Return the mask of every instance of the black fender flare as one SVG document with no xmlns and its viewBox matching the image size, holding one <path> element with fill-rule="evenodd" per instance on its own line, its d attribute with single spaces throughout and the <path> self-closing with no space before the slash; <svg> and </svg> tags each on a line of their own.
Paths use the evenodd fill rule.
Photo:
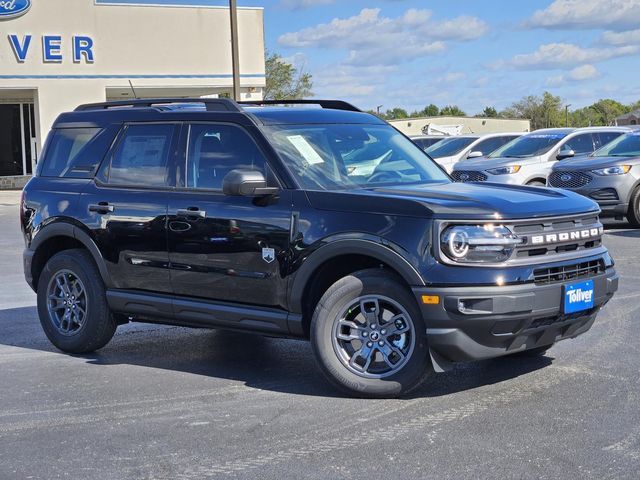
<svg viewBox="0 0 640 480">
<path fill-rule="evenodd" d="M 292 279 L 292 286 L 289 296 L 289 308 L 291 312 L 299 314 L 303 313 L 303 296 L 309 281 L 320 266 L 332 258 L 347 254 L 365 255 L 376 259 L 392 268 L 411 286 L 425 286 L 425 281 L 416 269 L 401 255 L 390 247 L 374 241 L 365 239 L 341 239 L 332 241 L 317 249 L 306 258 Z"/>
<path fill-rule="evenodd" d="M 106 287 L 109 288 L 113 285 L 100 250 L 92 238 L 84 231 L 80 228 L 70 223 L 60 221 L 45 226 L 36 234 L 28 249 L 35 253 L 41 245 L 52 238 L 61 236 L 73 238 L 81 243 L 89 252 L 92 256 L 98 268 L 100 274 Z"/>
</svg>

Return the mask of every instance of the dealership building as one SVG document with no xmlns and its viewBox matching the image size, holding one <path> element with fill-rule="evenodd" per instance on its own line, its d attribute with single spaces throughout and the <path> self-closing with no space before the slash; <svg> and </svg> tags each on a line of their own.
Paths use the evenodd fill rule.
<svg viewBox="0 0 640 480">
<path fill-rule="evenodd" d="M 0 188 L 20 188 L 33 172 L 48 131 L 58 114 L 75 108 L 78 104 L 111 100 L 124 100 L 133 98 L 213 96 L 232 93 L 232 75 L 230 16 L 224 0 L 96 0 L 0 0 Z M 241 92 L 243 99 L 261 99 L 265 82 L 263 8 L 239 8 L 238 17 Z"/>
</svg>

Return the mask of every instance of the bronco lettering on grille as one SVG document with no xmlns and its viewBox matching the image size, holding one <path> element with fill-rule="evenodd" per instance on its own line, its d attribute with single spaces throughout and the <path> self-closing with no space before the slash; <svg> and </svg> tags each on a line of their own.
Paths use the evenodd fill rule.
<svg viewBox="0 0 640 480">
<path fill-rule="evenodd" d="M 600 227 L 598 228 L 593 228 L 568 232 L 548 234 L 544 235 L 536 235 L 531 237 L 531 244 L 537 245 L 541 245 L 565 242 L 573 240 L 580 240 L 592 238 L 597 238 L 601 236 L 604 230 Z"/>
</svg>

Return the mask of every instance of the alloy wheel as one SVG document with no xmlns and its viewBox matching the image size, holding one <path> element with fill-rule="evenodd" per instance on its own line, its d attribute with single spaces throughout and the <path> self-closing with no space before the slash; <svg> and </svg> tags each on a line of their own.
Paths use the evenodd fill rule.
<svg viewBox="0 0 640 480">
<path fill-rule="evenodd" d="M 414 348 L 416 339 L 413 324 L 407 311 L 397 302 L 387 297 L 376 295 L 368 295 L 356 298 L 335 318 L 332 338 L 334 350 L 343 365 L 355 374 L 365 378 L 385 378 L 401 370 L 410 358 Z"/>
</svg>

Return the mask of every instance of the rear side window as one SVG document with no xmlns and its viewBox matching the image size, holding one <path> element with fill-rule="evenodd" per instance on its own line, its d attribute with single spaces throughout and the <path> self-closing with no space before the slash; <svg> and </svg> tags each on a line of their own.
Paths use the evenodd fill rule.
<svg viewBox="0 0 640 480">
<path fill-rule="evenodd" d="M 594 149 L 593 139 L 591 133 L 578 135 L 568 140 L 565 145 L 561 149 L 566 149 L 567 148 L 574 151 L 576 155 L 580 154 L 591 153 L 595 150 Z"/>
<path fill-rule="evenodd" d="M 128 186 L 163 187 L 169 185 L 169 162 L 172 143 L 175 131 L 175 126 L 171 124 L 150 124 L 146 125 L 129 125 L 124 132 L 111 158 L 109 169 L 107 173 L 107 180 L 109 184 Z"/>
<path fill-rule="evenodd" d="M 596 148 L 599 148 L 611 142 L 620 136 L 623 132 L 601 132 L 594 134 L 596 141 Z"/>
<path fill-rule="evenodd" d="M 52 130 L 52 135 L 47 147 L 39 174 L 46 177 L 92 178 L 111 143 L 114 135 L 113 129 L 91 128 L 65 128 Z"/>
</svg>

